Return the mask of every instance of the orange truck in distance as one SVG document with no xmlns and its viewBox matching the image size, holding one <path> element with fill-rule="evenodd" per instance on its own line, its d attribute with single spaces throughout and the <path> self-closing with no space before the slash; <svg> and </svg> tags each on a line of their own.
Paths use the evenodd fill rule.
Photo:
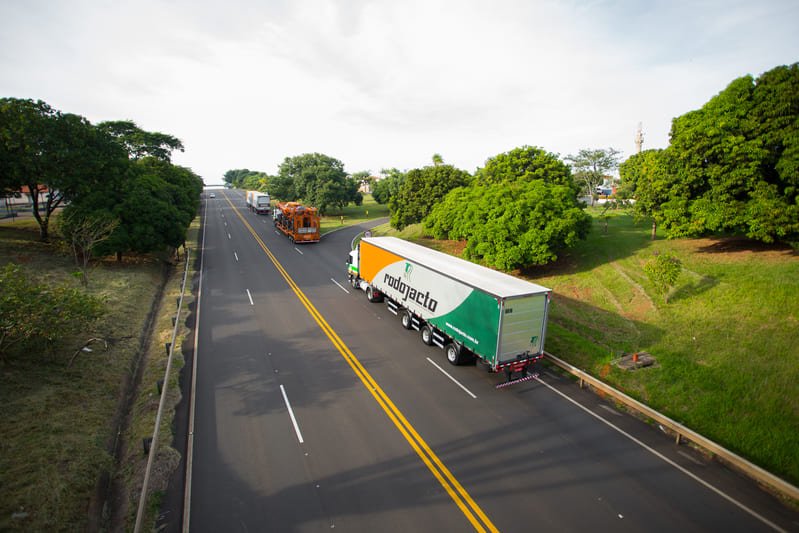
<svg viewBox="0 0 799 533">
<path fill-rule="evenodd" d="M 283 203 L 278 203 L 273 211 L 273 218 L 275 227 L 283 233 L 288 236 L 289 240 L 296 243 L 305 243 L 318 242 L 320 238 L 319 228 L 320 224 L 320 218 L 317 208 L 305 206 L 296 202 L 287 202 Z"/>
</svg>

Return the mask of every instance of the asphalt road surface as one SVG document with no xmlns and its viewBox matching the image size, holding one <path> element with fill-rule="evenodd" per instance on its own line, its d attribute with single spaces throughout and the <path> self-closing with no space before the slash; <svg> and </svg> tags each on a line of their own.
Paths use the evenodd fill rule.
<svg viewBox="0 0 799 533">
<path fill-rule="evenodd" d="M 173 532 L 188 524 L 191 531 L 378 531 L 382 532 L 505 531 L 799 531 L 799 516 L 743 477 L 674 442 L 655 428 L 611 408 L 597 397 L 553 373 L 503 389 L 494 389 L 504 378 L 474 366 L 451 366 L 440 349 L 422 344 L 418 332 L 404 330 L 383 304 L 373 304 L 347 284 L 345 262 L 352 238 L 364 228 L 349 228 L 330 233 L 318 244 L 296 245 L 275 231 L 270 217 L 248 212 L 241 191 L 221 191 L 205 205 L 204 244 L 197 337 L 195 400 L 187 476 L 174 482 L 161 525 Z M 181 510 L 185 483 L 190 504 Z"/>
</svg>

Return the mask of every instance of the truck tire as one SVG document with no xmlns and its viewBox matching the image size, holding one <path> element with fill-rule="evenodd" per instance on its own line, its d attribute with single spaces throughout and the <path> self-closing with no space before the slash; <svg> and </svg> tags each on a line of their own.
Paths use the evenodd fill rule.
<svg viewBox="0 0 799 533">
<path fill-rule="evenodd" d="M 359 287 L 358 279 L 354 276 L 350 276 L 350 281 L 352 288 L 357 290 Z"/>
<path fill-rule="evenodd" d="M 412 317 L 411 313 L 407 310 L 406 310 L 401 313 L 401 323 L 404 328 L 409 330 L 412 326 Z"/>
<path fill-rule="evenodd" d="M 433 340 L 432 329 L 427 323 L 421 329 L 421 338 L 423 343 L 429 346 L 433 344 Z"/>
<path fill-rule="evenodd" d="M 463 363 L 463 359 L 464 359 L 458 346 L 454 343 L 450 343 L 445 346 L 445 353 L 448 361 L 453 365 L 457 366 Z"/>
<path fill-rule="evenodd" d="M 371 285 L 369 286 L 368 286 L 366 290 L 366 294 L 368 301 L 373 303 L 382 301 L 383 299 L 382 295 L 380 296 L 375 296 L 375 291 Z"/>
</svg>

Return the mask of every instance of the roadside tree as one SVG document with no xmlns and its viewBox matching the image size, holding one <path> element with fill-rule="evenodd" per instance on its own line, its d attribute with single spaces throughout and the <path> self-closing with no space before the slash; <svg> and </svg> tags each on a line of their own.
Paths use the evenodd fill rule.
<svg viewBox="0 0 799 533">
<path fill-rule="evenodd" d="M 666 216 L 665 212 L 672 208 L 672 190 L 675 184 L 675 180 L 669 170 L 667 161 L 668 153 L 661 149 L 649 149 L 641 152 L 630 157 L 619 166 L 621 185 L 618 195 L 623 198 L 635 199 L 633 206 L 633 211 L 638 218 L 652 218 L 652 225 L 651 238 L 655 239 L 658 225 L 663 221 Z"/>
<path fill-rule="evenodd" d="M 675 180 L 669 191 L 668 209 L 664 204 L 662 224 L 670 237 L 695 236 L 707 234 L 740 234 L 765 242 L 799 242 L 799 62 L 789 66 L 776 67 L 755 79 L 748 75 L 735 80 L 701 108 L 678 117 L 672 123 L 670 147 L 666 148 L 668 171 Z"/>
<path fill-rule="evenodd" d="M 119 179 L 125 172 L 127 161 L 124 150 L 108 135 L 91 125 L 85 118 L 72 114 L 66 114 L 52 108 L 44 102 L 3 97 L 0 101 L 0 175 L 4 176 L 4 186 L 18 189 L 24 186 L 32 193 L 32 213 L 40 228 L 40 237 L 46 241 L 49 237 L 49 228 L 51 216 L 58 207 L 101 184 Z M 39 200 L 40 193 L 47 192 L 43 206 Z"/>
<path fill-rule="evenodd" d="M 428 166 L 421 169 L 413 169 L 408 172 L 397 193 L 390 198 L 389 205 L 391 212 L 391 226 L 400 229 L 412 224 L 421 222 L 431 211 L 433 207 L 445 197 L 448 192 L 455 188 L 468 184 L 472 178 L 468 172 L 456 168 L 451 165 L 442 164 L 437 166 Z"/>
<path fill-rule="evenodd" d="M 388 204 L 392 196 L 397 195 L 405 179 L 405 174 L 394 167 L 390 169 L 382 169 L 380 173 L 383 177 L 374 184 L 372 191 L 373 197 L 377 203 L 384 205 Z"/>
<path fill-rule="evenodd" d="M 559 251 L 575 244 L 586 236 L 591 226 L 591 218 L 586 214 L 577 198 L 575 185 L 571 180 L 569 168 L 554 155 L 535 148 L 523 147 L 487 160 L 485 168 L 478 171 L 477 178 L 467 186 L 455 188 L 433 208 L 423 225 L 436 239 L 467 240 L 464 256 L 503 270 L 542 264 L 555 260 Z"/>
<path fill-rule="evenodd" d="M 340 209 L 352 201 L 358 205 L 362 202 L 362 195 L 358 190 L 358 182 L 346 174 L 341 161 L 320 153 L 308 153 L 298 156 L 285 158 L 279 167 L 278 176 L 273 180 L 271 193 L 277 198 L 291 201 L 301 199 L 305 202 L 318 208 L 322 214 L 334 208 Z"/>
<path fill-rule="evenodd" d="M 565 159 L 571 163 L 574 179 L 583 185 L 585 191 L 591 198 L 591 205 L 593 205 L 597 197 L 596 188 L 601 185 L 606 175 L 610 172 L 618 168 L 620 152 L 612 148 L 606 149 L 582 149 L 575 155 L 569 155 Z"/>
<path fill-rule="evenodd" d="M 184 152 L 184 147 L 181 141 L 174 136 L 158 132 L 150 132 L 140 129 L 133 121 L 108 121 L 97 124 L 97 128 L 117 140 L 127 151 L 131 159 L 137 160 L 148 156 L 169 162 L 173 151 L 177 150 Z"/>
</svg>

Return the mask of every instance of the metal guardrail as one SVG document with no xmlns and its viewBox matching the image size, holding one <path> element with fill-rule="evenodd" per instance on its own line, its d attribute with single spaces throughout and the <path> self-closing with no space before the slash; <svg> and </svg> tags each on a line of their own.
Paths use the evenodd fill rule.
<svg viewBox="0 0 799 533">
<path fill-rule="evenodd" d="M 655 421 L 676 434 L 676 443 L 680 443 L 682 439 L 689 441 L 714 454 L 726 462 L 732 465 L 751 478 L 770 487 L 799 502 L 799 488 L 730 451 L 720 445 L 610 386 L 581 370 L 549 353 L 544 352 L 545 358 L 560 368 L 579 378 L 581 388 L 587 383 L 592 387 L 599 390 L 628 407 Z"/>
<path fill-rule="evenodd" d="M 188 269 L 191 262 L 190 248 L 185 248 L 185 255 L 186 260 L 176 314 L 171 340 L 167 346 L 168 356 L 161 394 L 152 438 L 148 454 L 148 458 L 138 507 L 136 520 L 134 528 L 134 533 L 139 533 L 141 530 L 148 489 L 150 475 L 155 456 L 157 455 L 157 450 L 159 431 L 166 402 L 166 398 L 173 357 L 174 347 L 180 322 L 181 309 L 182 307 L 188 275 Z"/>
</svg>

